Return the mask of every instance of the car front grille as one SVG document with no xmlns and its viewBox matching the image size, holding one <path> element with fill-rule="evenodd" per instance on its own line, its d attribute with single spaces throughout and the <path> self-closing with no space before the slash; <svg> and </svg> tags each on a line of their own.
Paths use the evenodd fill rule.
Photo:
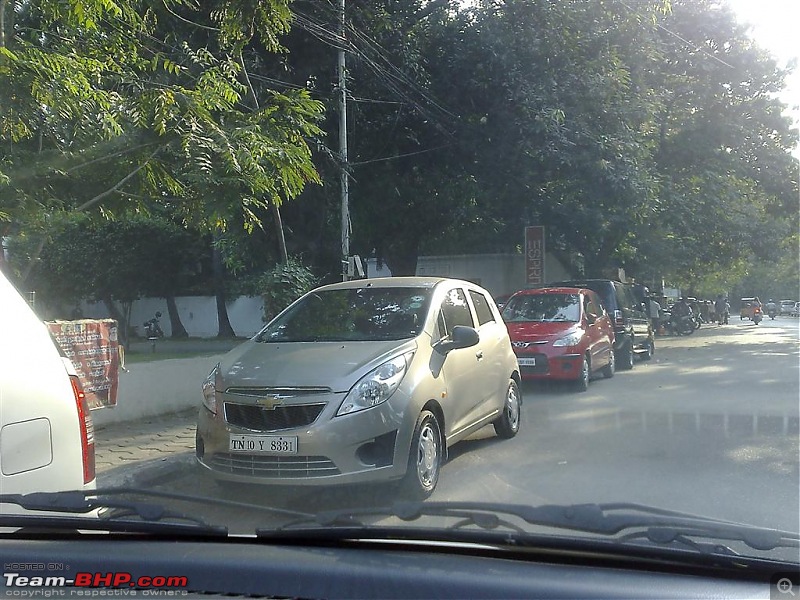
<svg viewBox="0 0 800 600">
<path fill-rule="evenodd" d="M 260 478 L 278 478 L 295 479 L 312 478 L 336 475 L 340 474 L 340 470 L 336 466 L 329 458 L 322 456 L 267 456 L 233 453 L 220 453 L 212 455 L 210 463 L 215 470 L 233 474 L 250 476 Z"/>
<path fill-rule="evenodd" d="M 520 371 L 521 375 L 541 375 L 549 373 L 549 364 L 547 355 L 540 353 L 532 354 L 519 355 L 519 358 L 535 358 L 535 366 L 524 366 L 520 365 Z"/>
<path fill-rule="evenodd" d="M 276 431 L 306 426 L 314 422 L 319 416 L 327 404 L 321 403 L 295 405 L 281 405 L 271 408 L 250 404 L 241 404 L 229 402 L 224 402 L 224 411 L 226 422 L 234 426 L 255 431 Z"/>
</svg>

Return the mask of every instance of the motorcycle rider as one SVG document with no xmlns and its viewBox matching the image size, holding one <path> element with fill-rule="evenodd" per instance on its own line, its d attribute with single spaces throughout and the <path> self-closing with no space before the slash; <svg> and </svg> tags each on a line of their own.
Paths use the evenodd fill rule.
<svg viewBox="0 0 800 600">
<path fill-rule="evenodd" d="M 672 314 L 677 317 L 684 317 L 692 315 L 692 309 L 690 305 L 685 297 L 680 297 L 678 301 L 673 305 L 672 310 Z"/>
<path fill-rule="evenodd" d="M 777 305 L 771 297 L 767 303 L 765 308 L 768 315 L 773 320 L 777 314 L 778 309 Z"/>
<path fill-rule="evenodd" d="M 687 298 L 681 296 L 678 301 L 673 304 L 671 311 L 672 330 L 679 335 L 686 331 L 682 328 L 688 327 L 687 321 L 691 321 L 693 313 L 691 306 Z M 694 323 L 691 323 L 691 332 L 695 329 Z"/>
</svg>

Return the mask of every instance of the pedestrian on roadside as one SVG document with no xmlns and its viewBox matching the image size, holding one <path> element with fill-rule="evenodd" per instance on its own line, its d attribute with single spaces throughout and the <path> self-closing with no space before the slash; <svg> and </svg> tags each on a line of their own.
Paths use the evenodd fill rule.
<svg viewBox="0 0 800 600">
<path fill-rule="evenodd" d="M 661 313 L 661 305 L 657 302 L 655 294 L 649 297 L 649 315 L 651 320 L 652 328 L 654 332 L 658 332 L 660 327 Z"/>
</svg>

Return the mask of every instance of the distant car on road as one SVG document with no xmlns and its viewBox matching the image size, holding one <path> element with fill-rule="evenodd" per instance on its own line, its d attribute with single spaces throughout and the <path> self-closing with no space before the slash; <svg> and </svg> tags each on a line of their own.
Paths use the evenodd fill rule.
<svg viewBox="0 0 800 600">
<path fill-rule="evenodd" d="M 596 293 L 588 289 L 563 287 L 524 290 L 516 293 L 507 302 L 501 315 L 506 322 L 523 379 L 549 379 L 574 381 L 579 391 L 586 391 L 593 373 L 602 372 L 605 377 L 612 377 L 615 371 L 614 338 L 614 328 Z"/>
<path fill-rule="evenodd" d="M 780 300 L 780 315 L 792 315 L 796 302 L 791 300 Z"/>
<path fill-rule="evenodd" d="M 46 327 L 4 275 L 0 272 L 0 373 L 0 492 L 7 494 L 74 490 L 95 488 L 95 452 L 92 420 L 82 388 L 72 364 L 58 349 Z M 7 512 L 16 510 L 3 504 L 2 511 Z"/>
<path fill-rule="evenodd" d="M 406 495 L 422 499 L 433 492 L 450 446 L 491 423 L 500 438 L 514 437 L 520 427 L 520 373 L 505 324 L 488 291 L 468 282 L 442 278 L 400 277 L 343 282 L 312 290 L 277 316 L 254 338 L 231 351 L 214 369 L 203 386 L 204 404 L 198 417 L 196 459 L 217 479 L 248 483 L 295 485 L 320 485 L 399 480 Z"/>
</svg>

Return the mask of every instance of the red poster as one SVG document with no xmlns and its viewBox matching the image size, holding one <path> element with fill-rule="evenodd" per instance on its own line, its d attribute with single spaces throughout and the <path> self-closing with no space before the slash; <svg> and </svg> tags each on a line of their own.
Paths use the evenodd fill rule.
<svg viewBox="0 0 800 600">
<path fill-rule="evenodd" d="M 87 320 L 46 322 L 56 341 L 73 364 L 81 381 L 90 409 L 102 408 L 116 405 L 119 370 L 119 351 L 117 321 L 111 319 Z"/>
<path fill-rule="evenodd" d="M 530 226 L 525 228 L 525 257 L 526 283 L 531 286 L 536 285 L 542 285 L 546 282 L 545 273 L 545 228 L 542 226 Z"/>
</svg>

